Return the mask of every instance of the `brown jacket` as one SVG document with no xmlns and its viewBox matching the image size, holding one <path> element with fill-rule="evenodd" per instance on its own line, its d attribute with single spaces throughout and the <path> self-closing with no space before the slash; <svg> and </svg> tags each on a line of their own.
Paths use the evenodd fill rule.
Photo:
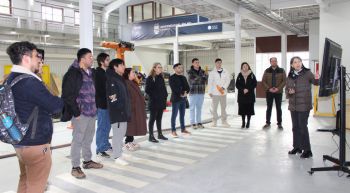
<svg viewBox="0 0 350 193">
<path fill-rule="evenodd" d="M 277 87 L 279 91 L 276 93 L 283 93 L 283 89 L 286 83 L 286 74 L 283 68 L 277 67 L 276 70 L 276 89 Z M 269 92 L 269 89 L 272 88 L 272 74 L 273 70 L 272 67 L 270 67 L 266 69 L 263 75 L 262 82 L 263 85 L 266 92 Z"/>
<path fill-rule="evenodd" d="M 129 93 L 131 105 L 131 118 L 127 125 L 127 129 L 126 136 L 139 136 L 146 135 L 147 131 L 146 117 L 145 104 L 145 100 L 142 94 L 140 89 L 137 85 L 137 84 L 129 80 L 126 80 L 127 89 Z"/>
<path fill-rule="evenodd" d="M 297 112 L 310 111 L 312 108 L 312 99 L 311 86 L 312 84 L 317 85 L 318 85 L 318 80 L 316 80 L 312 72 L 308 69 L 304 68 L 301 72 L 300 71 L 298 76 L 297 76 L 292 72 L 290 72 L 287 79 L 286 88 L 286 95 L 289 100 L 289 104 L 288 109 L 291 111 L 299 111 Z M 295 93 L 293 94 L 289 94 L 288 90 L 291 88 L 295 88 Z"/>
</svg>

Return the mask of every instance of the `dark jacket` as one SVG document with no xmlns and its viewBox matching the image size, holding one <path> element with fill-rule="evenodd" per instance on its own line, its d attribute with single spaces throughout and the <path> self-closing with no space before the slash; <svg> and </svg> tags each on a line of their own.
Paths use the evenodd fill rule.
<svg viewBox="0 0 350 193">
<path fill-rule="evenodd" d="M 246 81 L 245 80 L 242 74 L 243 73 L 239 73 L 237 77 L 236 83 L 236 87 L 238 90 L 238 97 L 237 102 L 240 103 L 254 103 L 255 101 L 255 89 L 257 85 L 257 81 L 255 75 L 252 73 L 249 74 Z M 243 90 L 245 89 L 248 89 L 248 93 L 244 94 Z"/>
<path fill-rule="evenodd" d="M 99 67 L 97 67 L 95 71 L 95 85 L 96 93 L 95 97 L 96 101 L 96 107 L 102 109 L 107 109 L 107 105 L 106 90 L 106 72 L 103 68 Z"/>
<path fill-rule="evenodd" d="M 48 91 L 43 83 L 33 76 L 33 77 L 23 79 L 16 84 L 12 88 L 15 106 L 15 110 L 19 119 L 20 119 L 22 123 L 26 123 L 34 108 L 37 106 L 39 111 L 38 114 L 37 125 L 34 139 L 31 139 L 32 129 L 32 123 L 31 123 L 27 132 L 21 142 L 16 145 L 23 146 L 32 146 L 46 144 L 51 142 L 53 131 L 53 125 L 51 115 L 56 114 L 62 111 L 63 105 L 63 101 L 58 97 L 54 96 Z M 16 73 L 12 72 L 9 76 L 7 80 L 8 83 L 12 82 L 15 78 L 23 73 Z"/>
<path fill-rule="evenodd" d="M 64 106 L 62 114 L 61 121 L 64 122 L 70 121 L 73 117 L 79 117 L 81 113 L 79 106 L 76 99 L 78 98 L 80 90 L 82 86 L 83 82 L 83 76 L 81 71 L 80 68 L 76 68 L 72 64 L 64 76 L 62 82 L 62 94 L 61 96 L 64 101 Z M 73 61 L 76 62 L 78 61 Z"/>
<path fill-rule="evenodd" d="M 193 66 L 191 66 L 191 68 L 188 72 L 188 80 L 190 88 L 190 94 L 204 94 L 205 92 L 205 88 L 207 80 L 207 75 L 206 75 L 204 70 L 202 70 L 199 66 L 199 70 L 195 70 Z"/>
<path fill-rule="evenodd" d="M 281 68 L 277 66 L 276 70 L 275 68 L 276 76 L 276 89 L 277 87 L 279 91 L 276 93 L 283 93 L 283 89 L 286 83 L 286 74 L 283 68 Z M 274 71 L 272 67 L 270 67 L 266 69 L 263 75 L 262 82 L 264 88 L 266 92 L 269 92 L 269 89 L 272 88 L 272 77 L 273 71 Z"/>
<path fill-rule="evenodd" d="M 186 77 L 182 75 L 181 75 L 174 74 L 170 76 L 169 81 L 170 86 L 172 91 L 171 98 L 171 102 L 175 103 L 180 101 L 184 98 L 180 96 L 185 94 L 186 91 L 188 93 L 190 89 L 187 81 Z"/>
<path fill-rule="evenodd" d="M 292 70 L 289 74 L 287 79 L 286 88 L 286 96 L 289 100 L 289 104 L 288 109 L 291 111 L 296 111 L 301 112 L 310 111 L 312 108 L 312 99 L 311 86 L 312 84 L 317 85 L 318 85 L 318 80 L 316 80 L 313 74 L 309 69 L 303 68 L 301 72 L 297 73 L 300 75 L 295 75 Z M 292 88 L 296 89 L 294 94 L 289 94 L 288 90 Z"/>
<path fill-rule="evenodd" d="M 145 99 L 141 92 L 139 86 L 135 83 L 129 80 L 126 80 L 127 89 L 129 93 L 131 105 L 131 118 L 127 125 L 126 137 L 127 136 L 139 136 L 146 135 L 147 131 L 147 126 L 146 122 L 147 116 L 146 118 L 145 103 Z"/>
<path fill-rule="evenodd" d="M 119 122 L 127 122 L 130 120 L 131 116 L 131 109 L 130 98 L 124 78 L 118 74 L 113 70 L 109 69 L 107 69 L 106 76 L 107 77 L 106 86 L 107 104 L 109 112 L 111 125 L 112 124 Z"/>
<path fill-rule="evenodd" d="M 161 109 L 162 110 L 166 108 L 166 105 L 168 93 L 165 84 L 164 79 L 162 75 L 159 75 L 154 78 L 150 76 L 146 79 L 146 86 L 145 91 L 149 98 L 149 109 L 152 110 L 157 110 Z"/>
</svg>

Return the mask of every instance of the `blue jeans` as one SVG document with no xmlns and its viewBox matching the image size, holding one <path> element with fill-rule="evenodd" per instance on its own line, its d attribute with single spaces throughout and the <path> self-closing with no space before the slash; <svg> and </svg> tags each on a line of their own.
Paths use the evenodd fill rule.
<svg viewBox="0 0 350 193">
<path fill-rule="evenodd" d="M 109 115 L 109 113 L 107 109 L 102 109 L 98 108 L 97 111 L 97 121 L 96 140 L 96 153 L 107 151 L 110 147 L 111 149 L 111 145 L 109 142 L 109 135 L 111 127 Z"/>
<path fill-rule="evenodd" d="M 176 120 L 178 112 L 179 110 L 180 112 L 180 121 L 181 131 L 185 130 L 185 125 L 184 121 L 186 106 L 186 101 L 184 98 L 179 101 L 174 103 L 172 103 L 172 107 L 171 124 L 171 129 L 172 131 L 176 131 L 176 127 L 175 129 L 176 124 Z"/>
<path fill-rule="evenodd" d="M 202 107 L 204 100 L 204 94 L 191 94 L 189 98 L 190 110 L 190 122 L 192 125 L 195 124 L 202 123 L 201 115 L 202 113 Z"/>
</svg>

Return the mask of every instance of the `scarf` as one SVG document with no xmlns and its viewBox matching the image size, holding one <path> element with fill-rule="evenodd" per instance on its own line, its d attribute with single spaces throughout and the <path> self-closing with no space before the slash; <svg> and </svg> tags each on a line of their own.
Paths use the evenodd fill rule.
<svg viewBox="0 0 350 193">
<path fill-rule="evenodd" d="M 247 78 L 252 72 L 253 71 L 249 70 L 246 72 L 245 73 L 242 69 L 241 72 L 241 73 L 246 83 L 247 79 Z"/>
</svg>

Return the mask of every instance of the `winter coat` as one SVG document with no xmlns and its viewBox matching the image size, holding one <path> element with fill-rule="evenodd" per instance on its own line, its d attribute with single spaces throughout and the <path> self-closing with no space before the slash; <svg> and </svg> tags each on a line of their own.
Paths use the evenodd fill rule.
<svg viewBox="0 0 350 193">
<path fill-rule="evenodd" d="M 107 109 L 107 105 L 106 90 L 106 72 L 103 68 L 99 67 L 97 67 L 95 71 L 95 80 L 96 98 L 96 107 L 102 109 Z"/>
<path fill-rule="evenodd" d="M 312 109 L 312 101 L 311 84 L 318 85 L 318 80 L 316 80 L 313 74 L 309 69 L 303 68 L 301 72 L 298 73 L 299 75 L 294 74 L 294 72 L 290 72 L 287 79 L 286 88 L 286 95 L 289 100 L 289 104 L 288 109 L 291 111 L 296 111 L 300 112 L 309 111 Z M 289 94 L 288 90 L 292 88 L 294 88 L 295 92 L 294 94 Z"/>
<path fill-rule="evenodd" d="M 230 83 L 230 76 L 229 72 L 224 69 L 223 70 L 221 74 L 221 75 L 218 73 L 216 68 L 215 68 L 209 73 L 208 82 L 208 94 L 217 95 L 222 96 L 222 94 L 218 91 L 217 86 L 224 88 L 224 95 L 228 94 L 227 93 L 227 89 Z"/>
<path fill-rule="evenodd" d="M 252 73 L 250 73 L 247 77 L 247 78 L 246 82 L 242 74 L 243 73 L 239 73 L 237 77 L 236 83 L 236 87 L 238 90 L 238 97 L 237 102 L 240 103 L 254 103 L 255 101 L 255 89 L 257 85 L 257 81 L 255 75 Z M 248 89 L 248 93 L 244 94 L 244 89 Z"/>
<path fill-rule="evenodd" d="M 109 112 L 111 125 L 112 124 L 119 122 L 127 122 L 130 120 L 131 116 L 131 109 L 130 98 L 124 78 L 118 74 L 113 70 L 109 69 L 108 68 L 106 73 L 107 77 L 106 87 L 107 103 L 108 108 Z"/>
<path fill-rule="evenodd" d="M 283 93 L 283 89 L 286 83 L 286 74 L 283 68 L 278 67 L 275 69 L 276 75 L 276 88 L 278 88 L 278 92 L 276 93 Z M 266 69 L 263 75 L 262 82 L 264 88 L 266 92 L 269 92 L 269 89 L 272 88 L 272 81 L 273 69 L 274 68 L 270 67 Z"/>
<path fill-rule="evenodd" d="M 188 93 L 190 89 L 187 81 L 186 77 L 182 75 L 180 75 L 174 74 L 170 76 L 169 81 L 170 86 L 172 91 L 171 98 L 171 102 L 175 103 L 180 101 L 183 99 L 182 94 L 183 96 L 186 91 Z"/>
<path fill-rule="evenodd" d="M 166 105 L 168 93 L 166 88 L 164 79 L 162 75 L 158 75 L 154 77 L 154 78 L 150 76 L 146 79 L 146 86 L 145 91 L 149 98 L 149 103 L 148 101 L 149 109 L 152 110 L 164 110 L 166 107 Z"/>
<path fill-rule="evenodd" d="M 190 88 L 190 94 L 205 94 L 205 89 L 207 78 L 207 76 L 204 71 L 199 66 L 199 70 L 195 70 L 193 66 L 191 66 L 191 68 L 188 72 L 188 80 Z"/>
<path fill-rule="evenodd" d="M 126 136 L 139 136 L 146 135 L 147 131 L 146 117 L 145 104 L 145 99 L 141 92 L 141 91 L 137 84 L 129 80 L 126 80 L 127 89 L 129 93 L 131 105 L 131 117 L 130 121 L 128 121 L 127 127 Z"/>
</svg>

